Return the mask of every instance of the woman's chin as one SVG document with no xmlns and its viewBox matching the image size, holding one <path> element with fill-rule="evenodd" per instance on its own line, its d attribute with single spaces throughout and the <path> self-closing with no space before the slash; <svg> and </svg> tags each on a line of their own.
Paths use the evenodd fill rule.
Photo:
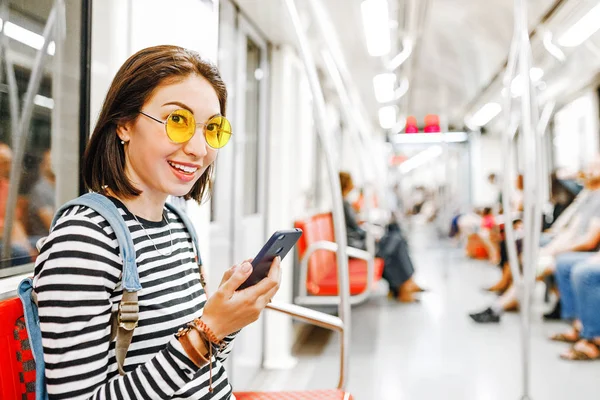
<svg viewBox="0 0 600 400">
<path fill-rule="evenodd" d="M 192 191 L 192 190 L 197 182 L 197 180 L 194 181 L 187 184 L 182 184 L 174 185 L 169 192 L 171 196 L 179 197 L 183 197 Z"/>
</svg>

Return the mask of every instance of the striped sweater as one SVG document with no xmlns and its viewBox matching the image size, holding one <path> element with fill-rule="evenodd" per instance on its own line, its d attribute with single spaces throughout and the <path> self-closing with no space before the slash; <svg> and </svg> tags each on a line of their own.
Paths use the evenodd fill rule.
<svg viewBox="0 0 600 400">
<path fill-rule="evenodd" d="M 165 208 L 163 222 L 153 222 L 134 217 L 120 201 L 113 199 L 128 226 L 135 245 L 137 266 L 142 287 L 139 295 L 140 319 L 127 354 L 124 368 L 127 373 L 124 377 L 118 374 L 114 350 L 115 342 L 110 340 L 110 314 L 117 309 L 122 296 L 120 279 L 122 264 L 116 237 L 108 222 L 94 210 L 78 205 L 63 213 L 42 248 L 35 267 L 34 288 L 37 294 L 49 399 L 233 399 L 226 372 L 222 364 L 231 350 L 234 335 L 225 338 L 229 345 L 213 358 L 213 394 L 209 393 L 209 369 L 207 365 L 199 369 L 191 361 L 174 335 L 180 327 L 202 314 L 206 296 L 199 280 L 199 270 L 194 258 L 192 241 L 181 220 Z"/>
</svg>

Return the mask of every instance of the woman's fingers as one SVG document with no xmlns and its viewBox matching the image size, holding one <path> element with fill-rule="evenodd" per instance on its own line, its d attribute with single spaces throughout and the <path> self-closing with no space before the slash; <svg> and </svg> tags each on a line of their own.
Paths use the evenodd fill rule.
<svg viewBox="0 0 600 400">
<path fill-rule="evenodd" d="M 227 280 L 222 283 L 221 287 L 226 294 L 228 298 L 231 297 L 241 284 L 246 281 L 246 280 L 252 272 L 252 268 L 251 264 L 247 262 L 243 262 L 243 263 L 235 268 Z"/>
<path fill-rule="evenodd" d="M 253 296 L 258 299 L 259 297 L 264 296 L 268 292 L 274 288 L 276 292 L 278 288 L 280 283 L 281 275 L 281 271 L 280 264 L 281 258 L 277 256 L 273 261 L 270 269 L 268 275 L 254 286 L 246 289 L 248 291 L 248 295 Z"/>
<path fill-rule="evenodd" d="M 259 304 L 262 308 L 266 307 L 267 303 L 268 305 L 279 290 L 279 285 L 277 285 L 262 295 L 257 299 L 257 304 Z"/>
<path fill-rule="evenodd" d="M 234 266 L 227 270 L 225 272 L 219 285 L 220 288 L 224 283 L 230 279 L 236 268 L 238 268 L 238 265 L 234 265 Z"/>
</svg>

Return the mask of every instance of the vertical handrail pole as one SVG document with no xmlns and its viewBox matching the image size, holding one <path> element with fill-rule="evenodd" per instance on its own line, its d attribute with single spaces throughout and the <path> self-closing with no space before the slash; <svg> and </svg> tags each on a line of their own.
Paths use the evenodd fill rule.
<svg viewBox="0 0 600 400">
<path fill-rule="evenodd" d="M 539 189 L 540 168 L 539 145 L 540 141 L 537 132 L 538 111 L 535 93 L 534 93 L 530 74 L 532 57 L 527 20 L 527 4 L 522 0 L 517 0 L 515 11 L 521 19 L 519 37 L 521 43 L 519 55 L 519 64 L 521 77 L 524 81 L 521 102 L 521 121 L 525 159 L 524 182 L 524 218 L 525 234 L 523 246 L 523 280 L 521 300 L 523 306 L 521 315 L 523 342 L 523 400 L 530 399 L 531 380 L 531 342 L 530 338 L 531 322 L 531 310 L 532 294 L 535 283 L 535 274 L 539 250 L 539 241 L 541 226 L 541 205 Z"/>
<path fill-rule="evenodd" d="M 316 120 L 319 125 L 317 133 L 323 147 L 331 191 L 332 201 L 332 211 L 335 239 L 338 245 L 337 254 L 338 287 L 339 295 L 338 311 L 345 328 L 341 338 L 342 344 L 342 362 L 338 387 L 344 390 L 346 383 L 346 378 L 348 374 L 348 352 L 350 337 L 351 320 L 349 298 L 349 279 L 348 262 L 346 250 L 347 242 L 346 231 L 340 183 L 337 169 L 331 156 L 334 152 L 333 133 L 327 119 L 324 96 L 320 85 L 316 67 L 310 48 L 308 40 L 301 23 L 297 8 L 294 0 L 284 0 L 286 7 L 291 19 L 298 43 L 299 50 L 305 67 L 315 106 L 317 116 Z"/>
<path fill-rule="evenodd" d="M 353 117 L 353 108 L 339 71 L 330 51 L 324 50 L 322 54 L 327 69 L 333 82 L 342 105 L 343 114 L 351 134 L 351 140 L 359 160 L 359 168 L 361 176 L 366 184 L 368 180 L 366 172 L 368 165 L 366 158 L 366 154 L 361 146 L 361 138 Z M 367 183 L 364 193 L 364 211 L 368 217 L 372 205 L 372 192 L 370 187 Z M 373 280 L 374 272 L 372 269 L 373 264 L 368 262 L 367 275 L 367 287 L 364 294 L 368 296 L 374 284 Z M 375 236 L 367 229 L 367 250 L 375 257 Z M 315 0 L 310 0 L 311 3 Z"/>
<path fill-rule="evenodd" d="M 377 178 L 377 174 L 379 170 L 378 164 L 381 160 L 377 155 L 373 145 L 374 141 L 370 131 L 360 116 L 360 104 L 357 96 L 352 95 L 355 90 L 355 88 L 342 53 L 340 52 L 339 42 L 334 30 L 330 28 L 334 26 L 321 0 L 309 0 L 308 3 L 312 11 L 312 15 L 324 41 L 327 49 L 337 71 L 343 92 L 340 96 L 342 103 L 346 103 L 351 116 L 347 117 L 350 126 L 356 129 L 356 133 L 359 138 L 359 142 L 362 146 L 360 154 L 364 154 L 365 160 L 371 164 L 370 168 L 373 174 L 369 179 L 364 180 L 369 183 L 365 185 L 368 190 L 374 189 L 382 200 L 385 198 L 385 191 L 382 187 Z M 373 197 L 369 198 L 365 191 L 365 199 L 372 201 Z M 374 209 L 374 202 L 371 203 Z M 369 175 L 365 173 L 365 177 Z M 342 99 L 343 96 L 346 100 Z"/>
<path fill-rule="evenodd" d="M 551 184 L 549 180 L 550 172 L 547 167 L 548 165 L 548 149 L 546 145 L 546 132 L 554 111 L 556 105 L 556 101 L 547 101 L 544 105 L 536 130 L 537 136 L 539 140 L 540 156 L 540 183 L 545 181 L 547 186 L 543 187 L 545 191 L 543 194 L 545 198 L 539 197 L 541 209 L 543 201 L 548 199 L 549 191 Z"/>
<path fill-rule="evenodd" d="M 518 118 L 513 109 L 513 105 L 511 93 L 511 84 L 516 75 L 516 68 L 520 43 L 513 38 L 510 48 L 507 68 L 503 80 L 503 84 L 505 91 L 503 108 L 505 125 L 505 132 L 503 136 L 503 152 L 506 158 L 504 165 L 503 190 L 503 211 L 505 226 L 505 241 L 514 284 L 518 287 L 521 283 L 521 276 L 519 270 L 519 261 L 517 251 L 515 234 L 512 223 L 512 219 L 511 200 L 513 192 L 512 181 L 508 178 L 512 175 L 514 139 L 518 128 Z M 519 21 L 515 18 L 514 34 L 516 38 L 519 27 Z"/>
<path fill-rule="evenodd" d="M 531 306 L 531 296 L 535 282 L 535 268 L 538 257 L 542 202 L 539 183 L 543 169 L 540 154 L 544 127 L 538 124 L 538 107 L 530 75 L 532 55 L 528 29 L 526 4 L 521 0 L 514 0 L 514 33 L 509 55 L 507 70 L 504 78 L 505 98 L 504 111 L 507 130 L 503 141 L 504 155 L 509 158 L 505 163 L 505 173 L 503 189 L 503 199 L 505 222 L 506 242 L 513 279 L 522 306 L 521 321 L 522 369 L 522 400 L 530 399 L 530 380 L 531 358 L 530 346 Z M 524 197 L 523 218 L 525 233 L 523 240 L 523 273 L 520 272 L 514 232 L 510 212 L 510 198 L 512 194 L 511 182 L 508 178 L 512 171 L 513 159 L 514 137 L 519 127 L 522 140 L 522 150 L 526 156 L 524 160 Z M 523 82 L 523 91 L 520 103 L 520 113 L 513 106 L 511 87 L 518 70 Z"/>
</svg>

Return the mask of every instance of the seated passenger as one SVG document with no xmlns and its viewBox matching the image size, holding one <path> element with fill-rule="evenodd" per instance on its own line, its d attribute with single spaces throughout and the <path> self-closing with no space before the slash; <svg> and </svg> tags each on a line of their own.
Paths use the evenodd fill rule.
<svg viewBox="0 0 600 400">
<path fill-rule="evenodd" d="M 537 274 L 539 279 L 554 272 L 556 256 L 567 253 L 593 251 L 600 247 L 600 157 L 596 156 L 587 168 L 585 185 L 589 193 L 575 211 L 569 222 L 546 246 L 541 248 Z M 471 318 L 477 322 L 499 322 L 501 314 L 505 311 L 516 308 L 518 302 L 516 288 L 512 285 L 493 305 L 482 312 L 470 314 Z M 553 314 L 559 314 L 560 310 L 555 310 L 545 316 L 553 318 Z"/>
<path fill-rule="evenodd" d="M 576 252 L 595 251 L 600 244 L 600 156 L 596 156 L 590 163 L 587 168 L 585 179 L 585 186 L 590 193 L 580 205 L 566 227 L 552 238 L 550 242 L 541 249 L 540 256 L 540 264 L 539 266 L 541 275 L 549 275 L 553 273 L 555 264 L 553 259 L 560 254 L 571 252 Z"/>
<path fill-rule="evenodd" d="M 224 365 L 238 332 L 256 319 L 278 290 L 281 270 L 278 257 L 272 264 L 267 278 L 242 291 L 235 291 L 250 275 L 252 267 L 248 260 L 226 271 L 219 286 L 208 299 L 203 288 L 190 233 L 177 215 L 164 207 L 169 195 L 200 201 L 208 189 L 218 149 L 225 145 L 231 134 L 231 127 L 225 118 L 227 91 L 217 69 L 195 52 L 178 47 L 165 45 L 144 49 L 131 56 L 118 71 L 110 87 L 84 156 L 83 164 L 85 188 L 105 196 L 117 206 L 134 240 L 137 267 L 142 288 L 139 292 L 139 324 L 135 330 L 121 375 L 115 357 L 115 341 L 111 338 L 111 312 L 119 308 L 123 298 L 121 279 L 122 263 L 118 242 L 107 220 L 89 208 L 78 205 L 62 213 L 42 249 L 35 266 L 34 289 L 37 294 L 49 398 L 140 399 L 231 399 L 232 390 Z"/>
<path fill-rule="evenodd" d="M 34 248 L 37 242 L 40 238 L 48 235 L 50 227 L 55 210 L 55 175 L 52 169 L 51 162 L 51 152 L 48 148 L 44 153 L 42 161 L 39 168 L 40 177 L 31 190 L 28 210 L 29 230 L 29 241 Z"/>
<path fill-rule="evenodd" d="M 543 228 L 544 231 L 551 229 L 554 224 L 562 214 L 573 202 L 576 196 L 572 191 L 567 188 L 561 179 L 557 178 L 557 174 L 554 170 L 551 175 L 551 194 L 550 201 L 552 205 L 552 212 L 551 219 L 549 220 L 544 219 Z"/>
<path fill-rule="evenodd" d="M 481 217 L 481 225 L 479 235 L 487 250 L 488 256 L 491 263 L 496 265 L 500 262 L 499 247 L 497 242 L 494 238 L 494 234 L 493 230 L 497 227 L 496 223 L 491 207 L 486 207 L 482 210 Z"/>
<path fill-rule="evenodd" d="M 512 273 L 510 268 L 508 251 L 506 243 L 506 237 L 503 223 L 498 227 L 499 231 L 498 233 L 500 252 L 500 261 L 498 265 L 502 270 L 502 274 L 501 278 L 497 283 L 486 289 L 487 290 L 493 292 L 498 292 L 501 294 L 507 290 L 512 283 Z M 513 220 L 513 228 L 515 233 L 516 239 L 517 254 L 520 256 L 522 249 L 522 220 Z"/>
<path fill-rule="evenodd" d="M 0 268 L 20 265 L 32 262 L 33 257 L 37 256 L 37 252 L 29 243 L 26 231 L 21 221 L 22 219 L 17 209 L 12 220 L 12 229 L 10 237 L 10 259 L 0 260 Z M 2 249 L 5 223 L 6 209 L 10 188 L 10 182 L 9 182 L 12 163 L 12 150 L 6 143 L 0 143 L 0 249 Z"/>
<path fill-rule="evenodd" d="M 408 244 L 401 234 L 398 225 L 394 223 L 389 225 L 387 231 L 378 243 L 376 255 L 384 260 L 384 265 L 383 278 L 388 282 L 391 296 L 401 302 L 408 303 L 417 301 L 413 293 L 423 291 L 413 280 L 414 268 L 409 253 Z M 348 200 L 348 194 L 352 192 L 354 185 L 350 174 L 346 172 L 340 172 L 339 176 L 342 192 L 344 199 L 344 210 L 347 233 L 347 238 L 348 246 L 366 250 L 366 231 L 359 226 L 354 209 Z"/>
</svg>

